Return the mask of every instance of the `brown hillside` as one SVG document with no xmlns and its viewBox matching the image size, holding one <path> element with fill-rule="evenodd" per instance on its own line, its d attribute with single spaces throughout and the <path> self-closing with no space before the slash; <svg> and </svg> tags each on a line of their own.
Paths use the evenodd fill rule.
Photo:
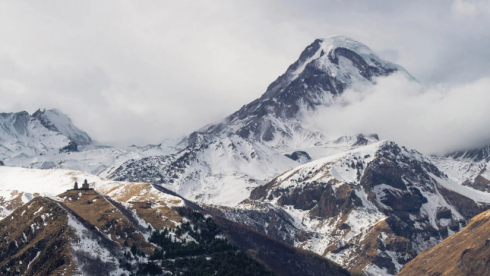
<svg viewBox="0 0 490 276">
<path fill-rule="evenodd" d="M 73 237 L 73 233 L 71 229 L 67 224 L 67 214 L 57 203 L 49 199 L 41 197 L 37 197 L 27 204 L 17 209 L 10 215 L 0 222 L 0 275 L 71 275 L 77 269 L 70 252 L 70 241 Z"/>
<path fill-rule="evenodd" d="M 142 218 L 154 228 L 160 230 L 164 227 L 173 228 L 176 226 L 175 222 L 179 222 L 181 219 L 180 215 L 171 207 L 175 206 L 179 206 L 183 205 L 183 200 L 175 196 L 167 194 L 156 189 L 148 183 L 130 183 L 132 184 L 121 185 L 109 188 L 102 188 L 98 191 L 108 196 L 115 201 L 126 203 Z"/>
<path fill-rule="evenodd" d="M 134 244 L 142 251 L 149 254 L 153 251 L 153 246 L 147 242 L 139 231 L 137 231 L 138 225 L 131 224 L 129 213 L 127 217 L 122 213 L 125 212 L 122 206 L 120 210 L 100 194 L 93 190 L 72 190 L 59 195 L 59 197 L 64 199 L 64 205 L 72 211 L 79 217 L 96 227 L 98 230 L 106 235 L 112 240 L 117 242 L 121 245 L 126 244 L 130 246 Z"/>
<path fill-rule="evenodd" d="M 401 276 L 420 276 L 424 275 L 437 276 L 456 276 L 460 275 L 465 276 L 476 275 L 481 276 L 490 275 L 490 210 L 475 216 L 464 229 L 446 239 L 440 244 L 419 254 L 416 258 L 412 260 L 404 266 L 398 275 Z"/>
</svg>

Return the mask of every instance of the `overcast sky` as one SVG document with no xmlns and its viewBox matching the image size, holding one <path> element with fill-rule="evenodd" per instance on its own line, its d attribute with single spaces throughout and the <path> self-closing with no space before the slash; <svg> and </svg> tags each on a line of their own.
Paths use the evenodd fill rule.
<svg viewBox="0 0 490 276">
<path fill-rule="evenodd" d="M 335 35 L 346 35 L 363 42 L 384 58 L 402 65 L 424 85 L 431 87 L 469 85 L 490 76 L 490 1 L 324 1 L 228 1 L 0 1 L 0 113 L 25 110 L 32 112 L 39 108 L 58 108 L 72 118 L 76 125 L 85 130 L 94 138 L 103 142 L 155 143 L 165 139 L 184 135 L 204 125 L 221 119 L 262 94 L 270 83 L 297 59 L 302 50 L 315 39 Z"/>
</svg>

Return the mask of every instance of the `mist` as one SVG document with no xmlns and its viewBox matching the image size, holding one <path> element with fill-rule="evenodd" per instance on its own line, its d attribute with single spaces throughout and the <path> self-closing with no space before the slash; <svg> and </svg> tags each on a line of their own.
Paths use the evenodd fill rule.
<svg viewBox="0 0 490 276">
<path fill-rule="evenodd" d="M 338 1 L 334 0 L 280 1 L 153 1 L 66 1 L 49 0 L 45 1 L 0 1 L 0 35 L 3 39 L 0 45 L 0 112 L 34 111 L 40 108 L 57 108 L 68 115 L 78 127 L 84 130 L 94 139 L 106 143 L 161 143 L 164 139 L 181 137 L 206 125 L 220 120 L 257 98 L 266 91 L 268 85 L 284 72 L 315 39 L 336 35 L 345 35 L 364 43 L 381 57 L 401 65 L 422 83 L 429 85 L 439 84 L 464 86 L 490 75 L 490 31 L 490 8 L 484 1 L 421 1 Z"/>
<path fill-rule="evenodd" d="M 355 90 L 351 89 L 345 91 L 339 98 L 340 105 L 321 108 L 318 112 L 314 124 L 333 139 L 342 135 L 358 133 L 377 133 L 381 139 L 392 140 L 404 146 L 416 149 L 427 154 L 444 154 L 459 150 L 472 149 L 490 144 L 490 129 L 488 121 L 490 117 L 490 78 L 483 78 L 473 82 L 448 87 L 440 85 L 427 87 L 415 81 L 409 80 L 402 74 L 396 74 L 376 79 L 376 84 Z"/>
</svg>

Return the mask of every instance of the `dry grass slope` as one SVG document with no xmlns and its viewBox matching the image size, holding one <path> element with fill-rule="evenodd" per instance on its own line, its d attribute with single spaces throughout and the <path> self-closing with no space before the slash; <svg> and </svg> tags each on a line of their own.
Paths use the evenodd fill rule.
<svg viewBox="0 0 490 276">
<path fill-rule="evenodd" d="M 99 231 L 110 237 L 110 239 L 117 242 L 121 245 L 128 244 L 129 246 L 136 245 L 138 249 L 147 254 L 153 253 L 154 247 L 147 242 L 143 236 L 117 208 L 94 190 L 72 190 L 59 195 L 59 197 L 64 199 L 64 205 L 90 224 L 98 228 Z"/>
<path fill-rule="evenodd" d="M 27 204 L 17 209 L 11 214 L 0 222 L 0 275 L 72 275 L 77 268 L 70 253 L 70 245 L 69 241 L 73 238 L 73 232 L 67 224 L 67 214 L 57 203 L 52 200 L 41 197 L 37 197 Z"/>
</svg>

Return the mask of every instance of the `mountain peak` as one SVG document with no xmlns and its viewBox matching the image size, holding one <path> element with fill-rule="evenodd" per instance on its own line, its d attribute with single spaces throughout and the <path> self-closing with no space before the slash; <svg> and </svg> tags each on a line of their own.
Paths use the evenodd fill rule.
<svg viewBox="0 0 490 276">
<path fill-rule="evenodd" d="M 283 91 L 285 87 L 298 78 L 310 67 L 317 70 L 317 73 L 326 73 L 337 79 L 344 85 L 351 85 L 357 82 L 363 83 L 372 82 L 372 77 L 384 76 L 388 75 L 396 71 L 400 71 L 406 74 L 408 78 L 413 78 L 403 67 L 384 60 L 377 56 L 369 47 L 362 43 L 346 36 L 332 36 L 327 38 L 321 38 L 317 39 L 304 50 L 297 61 L 290 66 L 284 74 L 271 84 L 264 95 L 273 96 Z"/>
<path fill-rule="evenodd" d="M 413 79 L 403 67 L 379 58 L 371 49 L 362 43 L 345 36 L 334 36 L 326 38 L 317 39 L 305 48 L 296 61 L 288 67 L 287 71 L 269 85 L 265 93 L 258 99 L 244 106 L 239 110 L 219 123 L 202 128 L 199 132 L 213 134 L 234 133 L 244 138 L 252 138 L 263 142 L 272 147 L 283 147 L 291 149 L 324 141 L 323 134 L 314 129 L 306 129 L 308 124 L 305 116 L 315 110 L 320 106 L 331 106 L 337 104 L 339 95 L 346 89 L 375 83 L 375 78 L 387 76 L 396 72 L 404 73 L 409 79 Z M 292 145 L 290 141 L 301 141 L 301 145 Z"/>
<path fill-rule="evenodd" d="M 73 141 L 78 145 L 88 145 L 92 143 L 92 139 L 88 135 L 88 134 L 76 127 L 68 116 L 57 109 L 38 109 L 32 116 L 40 121 L 43 126 L 52 131 L 61 133 Z"/>
</svg>

